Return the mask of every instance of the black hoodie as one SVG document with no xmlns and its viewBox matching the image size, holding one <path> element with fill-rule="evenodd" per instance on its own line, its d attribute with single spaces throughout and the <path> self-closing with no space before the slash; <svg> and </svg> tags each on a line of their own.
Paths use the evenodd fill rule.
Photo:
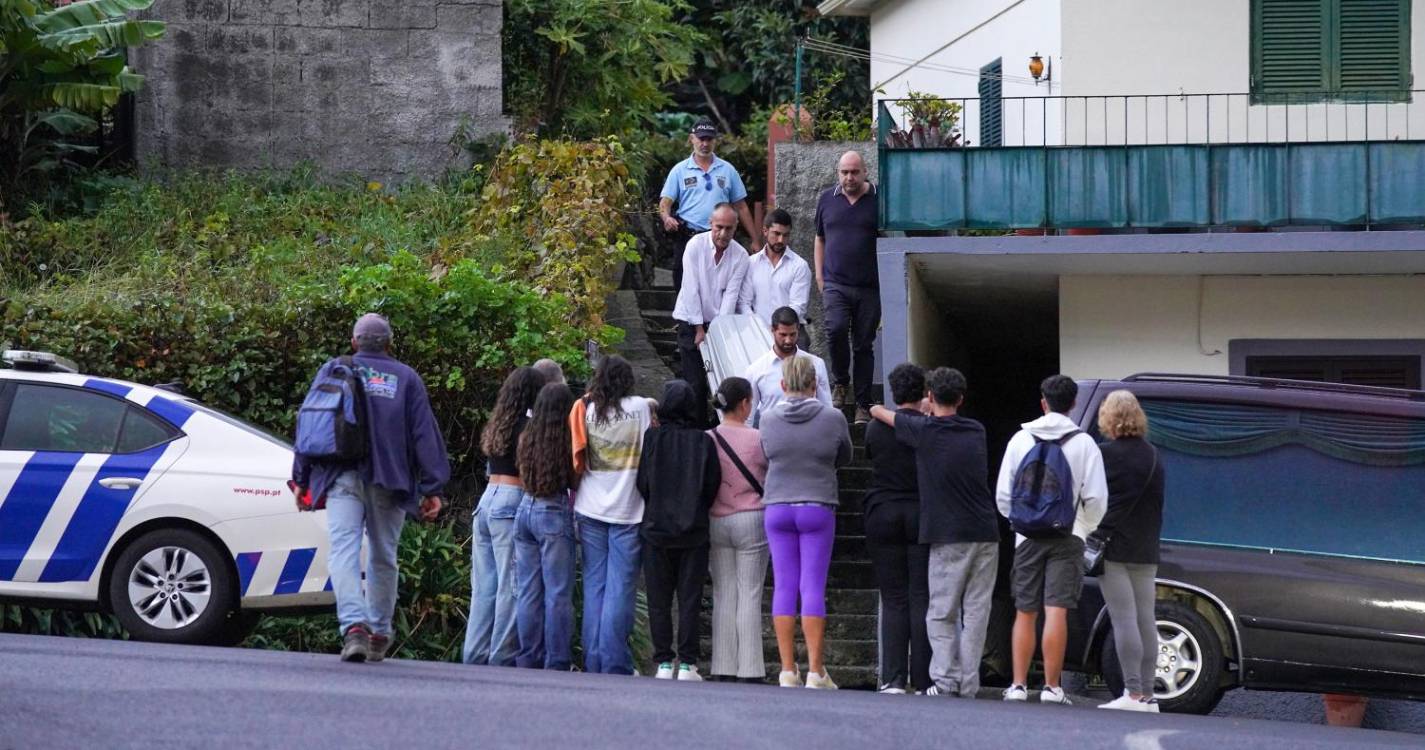
<svg viewBox="0 0 1425 750">
<path fill-rule="evenodd" d="M 655 546 L 683 548 L 700 546 L 708 542 L 709 509 L 721 483 L 721 472 L 714 441 L 699 425 L 699 402 L 693 390 L 684 380 L 673 380 L 666 383 L 658 411 L 659 424 L 645 431 L 642 454 L 636 477 L 637 487 L 646 502 L 641 529 L 642 538 Z"/>
</svg>

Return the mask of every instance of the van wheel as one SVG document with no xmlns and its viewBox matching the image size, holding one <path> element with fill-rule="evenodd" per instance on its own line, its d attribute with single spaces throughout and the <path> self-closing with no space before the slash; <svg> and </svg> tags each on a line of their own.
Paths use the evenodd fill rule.
<svg viewBox="0 0 1425 750">
<path fill-rule="evenodd" d="M 170 643 L 215 645 L 234 635 L 229 620 L 235 606 L 235 582 L 222 553 L 205 537 L 187 529 L 161 529 L 143 535 L 125 548 L 116 560 L 108 581 L 108 596 L 113 611 L 125 629 L 137 640 Z"/>
<path fill-rule="evenodd" d="M 1163 711 L 1176 713 L 1209 714 L 1215 707 L 1224 693 L 1219 687 L 1224 661 L 1223 649 L 1215 631 L 1202 615 L 1190 607 L 1175 601 L 1158 601 L 1156 607 L 1158 638 L 1156 668 L 1154 678 L 1154 695 Z M 1100 650 L 1100 670 L 1113 696 L 1122 695 L 1124 688 L 1121 667 L 1110 629 Z"/>
</svg>

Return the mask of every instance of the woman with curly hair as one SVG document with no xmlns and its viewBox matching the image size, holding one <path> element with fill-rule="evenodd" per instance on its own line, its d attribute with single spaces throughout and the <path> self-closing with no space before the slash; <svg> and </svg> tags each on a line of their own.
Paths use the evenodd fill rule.
<svg viewBox="0 0 1425 750">
<path fill-rule="evenodd" d="M 514 553 L 515 515 L 525 491 L 515 459 L 518 440 L 528 421 L 528 413 L 544 383 L 543 376 L 530 367 L 519 367 L 510 373 L 500 389 L 493 412 L 482 433 L 480 448 L 487 457 L 488 484 L 473 515 L 471 602 L 463 653 L 464 663 L 513 666 L 518 642 L 515 626 L 515 584 Z"/>
<path fill-rule="evenodd" d="M 637 578 L 641 560 L 640 524 L 644 514 L 644 499 L 635 484 L 646 430 L 654 421 L 649 399 L 631 395 L 635 381 L 631 365 L 620 356 L 608 356 L 596 368 L 587 395 L 575 403 L 569 417 L 578 490 L 574 506 L 583 557 L 583 643 L 587 673 L 632 674 L 633 664 L 627 640 L 633 625 Z"/>
<path fill-rule="evenodd" d="M 571 437 L 567 418 L 574 401 L 573 393 L 563 383 L 549 383 L 540 390 L 529 423 L 519 439 L 517 463 L 527 491 L 516 515 L 515 560 L 518 593 L 516 615 L 519 645 L 515 663 L 520 667 L 568 671 L 571 665 L 575 563 L 575 529 L 569 493 L 575 478 L 569 451 Z"/>
</svg>

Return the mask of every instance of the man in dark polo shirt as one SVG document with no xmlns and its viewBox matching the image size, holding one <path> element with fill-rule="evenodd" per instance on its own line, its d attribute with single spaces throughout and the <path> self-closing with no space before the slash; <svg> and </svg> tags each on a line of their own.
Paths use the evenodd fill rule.
<svg viewBox="0 0 1425 750">
<path fill-rule="evenodd" d="M 863 157 L 857 151 L 847 151 L 838 162 L 838 183 L 822 193 L 818 201 L 815 218 L 816 232 L 814 247 L 815 277 L 823 297 L 833 381 L 833 402 L 838 409 L 845 407 L 848 386 L 854 385 L 855 423 L 864 424 L 870 420 L 869 407 L 873 402 L 874 344 L 881 317 L 876 256 L 878 217 L 876 188 L 868 181 Z"/>
</svg>

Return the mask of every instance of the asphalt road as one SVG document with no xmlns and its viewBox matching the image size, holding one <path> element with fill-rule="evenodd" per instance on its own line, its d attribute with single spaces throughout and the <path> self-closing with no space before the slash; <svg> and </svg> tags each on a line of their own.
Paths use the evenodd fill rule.
<svg viewBox="0 0 1425 750">
<path fill-rule="evenodd" d="M 0 634 L 0 748 L 7 750 L 60 747 L 186 747 L 338 749 L 392 747 L 655 748 L 783 748 L 881 750 L 885 748 L 1123 748 L 1127 750 L 1245 747 L 1321 748 L 1421 747 L 1419 735 L 1242 719 L 1118 713 L 1090 708 L 805 690 L 714 683 L 682 684 L 637 678 L 532 671 L 395 660 L 369 665 L 343 665 L 334 656 Z"/>
</svg>

